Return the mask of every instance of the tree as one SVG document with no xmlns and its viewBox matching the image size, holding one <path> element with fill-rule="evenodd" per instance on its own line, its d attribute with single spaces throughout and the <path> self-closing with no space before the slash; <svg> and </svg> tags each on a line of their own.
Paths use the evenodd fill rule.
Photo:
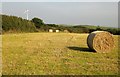
<svg viewBox="0 0 120 77">
<path fill-rule="evenodd" d="M 1 15 L 2 17 L 2 31 L 5 32 L 32 32 L 36 31 L 36 27 L 35 27 L 34 23 L 28 20 L 20 18 L 21 17 L 11 16 L 5 15 Z"/>
<path fill-rule="evenodd" d="M 102 30 L 99 25 L 98 25 L 96 29 L 97 30 Z"/>
<path fill-rule="evenodd" d="M 36 28 L 42 28 L 40 27 L 44 25 L 44 24 L 43 20 L 40 19 L 35 17 L 35 18 L 32 19 L 32 22 L 35 24 Z"/>
</svg>

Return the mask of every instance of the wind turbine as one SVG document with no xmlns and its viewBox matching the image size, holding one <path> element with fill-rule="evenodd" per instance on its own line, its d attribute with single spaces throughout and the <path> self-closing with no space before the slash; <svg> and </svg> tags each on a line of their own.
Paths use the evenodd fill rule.
<svg viewBox="0 0 120 77">
<path fill-rule="evenodd" d="M 26 18 L 28 21 L 28 14 L 29 10 L 25 10 L 24 14 L 25 12 L 26 14 Z"/>
</svg>

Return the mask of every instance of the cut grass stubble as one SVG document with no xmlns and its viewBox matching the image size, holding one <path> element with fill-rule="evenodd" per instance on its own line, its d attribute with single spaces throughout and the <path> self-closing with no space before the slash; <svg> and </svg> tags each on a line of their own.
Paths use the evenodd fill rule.
<svg viewBox="0 0 120 77">
<path fill-rule="evenodd" d="M 22 34 L 7 34 L 3 35 L 2 49 L 3 53 L 2 54 L 3 64 L 3 68 L 2 68 L 4 76 L 5 75 L 32 75 L 30 74 L 39 75 L 53 74 L 56 75 L 72 74 L 89 75 L 101 75 L 103 74 L 110 75 L 108 74 L 113 75 L 118 74 L 118 67 L 117 69 L 118 61 L 118 36 L 114 36 L 115 42 L 115 48 L 109 53 L 95 53 L 89 50 L 89 49 L 87 46 L 87 38 L 88 34 L 83 34 L 65 33 L 26 33 Z"/>
</svg>

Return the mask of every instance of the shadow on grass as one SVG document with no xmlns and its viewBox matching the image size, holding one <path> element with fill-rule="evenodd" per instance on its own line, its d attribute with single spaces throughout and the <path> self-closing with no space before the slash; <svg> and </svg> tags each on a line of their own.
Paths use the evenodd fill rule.
<svg viewBox="0 0 120 77">
<path fill-rule="evenodd" d="M 68 47 L 66 47 L 72 50 L 74 50 L 82 52 L 95 52 L 95 51 L 85 47 L 81 47 L 72 46 Z"/>
</svg>

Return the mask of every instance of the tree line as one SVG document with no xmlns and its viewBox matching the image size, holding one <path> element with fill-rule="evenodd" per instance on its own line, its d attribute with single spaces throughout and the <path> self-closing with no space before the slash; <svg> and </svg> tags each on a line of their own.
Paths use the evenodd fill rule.
<svg viewBox="0 0 120 77">
<path fill-rule="evenodd" d="M 1 15 L 2 17 L 2 31 L 3 33 L 10 32 L 8 33 L 13 32 L 13 33 L 16 32 L 48 32 L 50 28 L 51 29 L 55 30 L 57 29 L 61 31 L 59 32 L 64 32 L 66 30 L 71 33 L 90 33 L 97 30 L 107 31 L 115 35 L 120 35 L 120 29 L 116 28 L 112 28 L 108 27 L 107 28 L 103 28 L 99 26 L 92 26 L 95 28 L 91 28 L 91 26 L 87 25 L 88 26 L 83 25 L 69 26 L 64 25 L 52 24 L 48 24 L 44 23 L 42 19 L 35 17 L 31 20 L 27 20 L 20 17 L 12 16 L 5 15 Z"/>
<path fill-rule="evenodd" d="M 12 16 L 2 15 L 2 30 L 3 34 L 5 32 L 35 32 L 36 31 L 36 27 L 35 27 L 33 22 L 29 21 L 30 20 L 23 19 L 20 17 Z"/>
</svg>

